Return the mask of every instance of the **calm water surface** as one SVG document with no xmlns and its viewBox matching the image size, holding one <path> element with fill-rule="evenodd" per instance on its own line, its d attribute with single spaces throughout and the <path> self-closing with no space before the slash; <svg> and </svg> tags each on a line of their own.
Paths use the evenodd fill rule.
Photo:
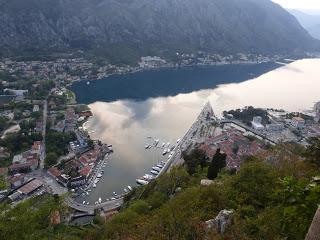
<svg viewBox="0 0 320 240">
<path fill-rule="evenodd" d="M 162 156 L 162 150 L 155 148 L 146 151 L 144 147 L 148 142 L 147 136 L 151 136 L 163 142 L 175 143 L 177 139 L 182 137 L 196 117 L 205 101 L 210 100 L 216 114 L 220 115 L 222 111 L 247 106 L 282 108 L 291 111 L 296 111 L 310 109 L 316 101 L 320 101 L 320 59 L 302 60 L 280 67 L 274 64 L 264 64 L 253 66 L 231 66 L 154 71 L 118 76 L 93 82 L 88 86 L 83 82 L 77 83 L 71 87 L 76 93 L 79 102 L 88 103 L 94 115 L 86 125 L 91 137 L 113 145 L 115 152 L 111 157 L 105 169 L 104 177 L 86 199 L 92 203 L 100 197 L 104 200 L 112 196 L 112 192 L 122 193 L 125 186 L 129 185 L 134 186 L 136 178 L 150 171 L 151 167 L 161 160 L 167 158 Z"/>
</svg>

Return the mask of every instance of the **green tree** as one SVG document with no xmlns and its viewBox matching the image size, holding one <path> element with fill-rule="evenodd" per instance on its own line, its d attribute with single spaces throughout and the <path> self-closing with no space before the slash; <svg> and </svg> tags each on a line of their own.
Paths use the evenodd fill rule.
<svg viewBox="0 0 320 240">
<path fill-rule="evenodd" d="M 218 148 L 214 156 L 213 157 L 208 169 L 207 177 L 212 180 L 216 178 L 217 177 L 219 172 L 226 166 L 226 154 L 220 152 L 220 148 L 219 150 Z"/>
<path fill-rule="evenodd" d="M 306 150 L 305 152 L 305 156 L 312 162 L 316 164 L 320 167 L 320 138 L 313 137 L 308 140 L 309 145 Z"/>
<path fill-rule="evenodd" d="M 57 162 L 58 157 L 56 153 L 55 152 L 51 152 L 47 154 L 45 160 L 44 159 L 45 163 L 45 167 L 48 168 L 56 164 Z"/>
</svg>

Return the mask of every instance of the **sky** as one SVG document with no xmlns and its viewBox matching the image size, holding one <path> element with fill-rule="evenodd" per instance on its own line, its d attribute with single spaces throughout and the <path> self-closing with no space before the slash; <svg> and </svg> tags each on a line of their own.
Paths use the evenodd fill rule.
<svg viewBox="0 0 320 240">
<path fill-rule="evenodd" d="M 296 9 L 301 9 L 316 10 L 320 10 L 320 0 L 271 0 L 281 5 L 285 8 Z"/>
</svg>

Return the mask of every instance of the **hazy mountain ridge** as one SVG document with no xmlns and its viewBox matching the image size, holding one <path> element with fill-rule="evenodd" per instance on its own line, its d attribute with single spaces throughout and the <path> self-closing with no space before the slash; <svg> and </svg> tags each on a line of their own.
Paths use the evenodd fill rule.
<svg viewBox="0 0 320 240">
<path fill-rule="evenodd" d="M 297 10 L 293 9 L 289 9 L 288 11 L 297 18 L 300 23 L 310 34 L 312 36 L 315 38 L 320 39 L 320 12 L 309 13 L 308 11 Z"/>
<path fill-rule="evenodd" d="M 252 0 L 90 0 L 11 0 L 0 3 L 0 49 L 3 54 L 21 53 L 21 51 L 64 51 L 72 49 L 97 50 L 102 54 L 109 56 L 128 54 L 133 55 L 160 54 L 175 51 L 184 51 L 188 52 L 201 50 L 209 52 L 228 53 L 249 52 L 270 54 L 287 52 L 313 50 L 318 43 L 300 26 L 295 18 L 279 6 L 267 0 L 256 1 Z"/>
</svg>

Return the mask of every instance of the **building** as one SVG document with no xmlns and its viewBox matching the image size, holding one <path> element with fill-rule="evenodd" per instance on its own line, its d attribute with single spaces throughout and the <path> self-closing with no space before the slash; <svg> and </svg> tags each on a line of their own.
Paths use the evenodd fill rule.
<svg viewBox="0 0 320 240">
<path fill-rule="evenodd" d="M 266 130 L 269 132 L 280 132 L 284 130 L 284 124 L 278 123 L 280 124 L 267 124 L 266 126 Z"/>
<path fill-rule="evenodd" d="M 34 179 L 32 180 L 17 190 L 17 192 L 18 192 L 24 196 L 28 196 L 30 195 L 38 189 L 43 186 L 43 182 L 41 182 L 41 181 L 37 179 Z"/>
<path fill-rule="evenodd" d="M 14 175 L 8 179 L 8 180 L 10 184 L 11 189 L 16 189 L 23 185 L 26 181 L 25 174 L 16 174 Z"/>
<path fill-rule="evenodd" d="M 61 171 L 58 170 L 58 168 L 54 167 L 50 168 L 47 170 L 47 171 L 49 175 L 55 178 L 57 178 L 61 175 Z"/>
<path fill-rule="evenodd" d="M 252 127 L 252 128 L 258 131 L 264 130 L 264 126 L 262 124 L 262 117 L 258 116 L 255 116 L 253 119 L 252 123 L 251 121 Z"/>
<path fill-rule="evenodd" d="M 40 108 L 39 109 L 39 105 L 34 105 L 33 108 L 33 112 L 39 112 Z"/>
<path fill-rule="evenodd" d="M 293 117 L 291 121 L 291 125 L 296 128 L 299 129 L 303 129 L 305 126 L 305 120 L 303 118 L 299 117 Z"/>
</svg>

